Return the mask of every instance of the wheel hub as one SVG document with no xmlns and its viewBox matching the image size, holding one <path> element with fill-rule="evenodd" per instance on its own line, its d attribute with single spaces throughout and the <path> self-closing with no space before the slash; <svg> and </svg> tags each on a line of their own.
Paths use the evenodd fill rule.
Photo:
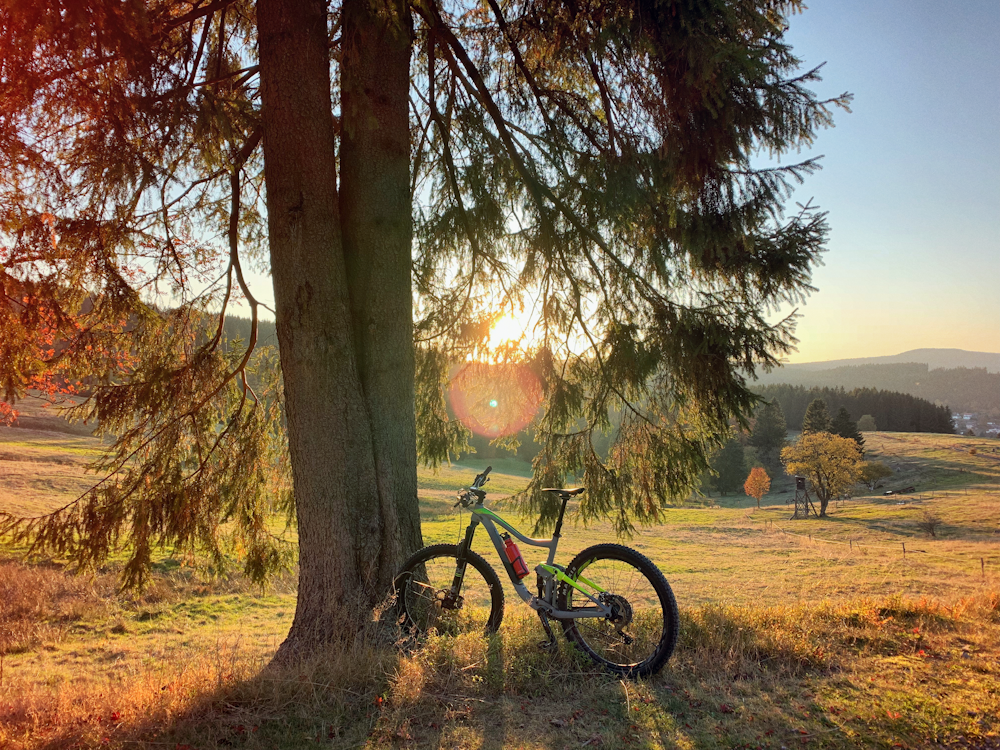
<svg viewBox="0 0 1000 750">
<path fill-rule="evenodd" d="M 624 630 L 632 621 L 634 612 L 632 606 L 626 598 L 616 594 L 604 593 L 599 596 L 599 601 L 610 609 L 607 619 L 614 627 L 619 637 L 625 645 L 631 645 L 635 640 Z"/>
<path fill-rule="evenodd" d="M 616 594 L 608 593 L 604 593 L 599 596 L 599 601 L 610 609 L 607 619 L 620 631 L 631 623 L 633 618 L 633 610 L 631 605 L 626 598 Z"/>
<path fill-rule="evenodd" d="M 442 590 L 437 593 L 437 599 L 442 609 L 456 610 L 461 609 L 464 603 L 464 598 L 460 595 L 455 595 L 450 591 Z"/>
</svg>

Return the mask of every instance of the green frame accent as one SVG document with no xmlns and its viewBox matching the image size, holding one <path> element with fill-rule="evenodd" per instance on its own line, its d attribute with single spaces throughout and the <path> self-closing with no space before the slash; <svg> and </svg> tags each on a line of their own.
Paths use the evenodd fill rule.
<svg viewBox="0 0 1000 750">
<path fill-rule="evenodd" d="M 560 568 L 555 566 L 542 563 L 538 566 L 545 570 L 554 576 L 556 580 L 566 583 L 575 588 L 589 598 L 593 597 L 584 589 L 577 583 L 582 583 L 598 593 L 607 593 L 606 590 L 582 576 L 578 576 L 575 580 L 571 578 Z"/>
</svg>

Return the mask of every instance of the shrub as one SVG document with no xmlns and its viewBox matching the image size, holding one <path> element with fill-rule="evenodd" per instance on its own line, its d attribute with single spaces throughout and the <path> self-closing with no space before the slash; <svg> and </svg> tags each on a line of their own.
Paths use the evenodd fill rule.
<svg viewBox="0 0 1000 750">
<path fill-rule="evenodd" d="M 929 511 L 924 511 L 922 518 L 917 523 L 918 528 L 926 533 L 932 538 L 936 538 L 938 529 L 942 524 L 942 519 Z"/>
</svg>

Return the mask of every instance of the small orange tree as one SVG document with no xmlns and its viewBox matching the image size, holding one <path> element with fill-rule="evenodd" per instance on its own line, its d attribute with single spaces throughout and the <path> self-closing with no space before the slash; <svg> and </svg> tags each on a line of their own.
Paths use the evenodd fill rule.
<svg viewBox="0 0 1000 750">
<path fill-rule="evenodd" d="M 754 498 L 756 501 L 758 510 L 760 507 L 760 498 L 770 490 L 771 479 L 763 467 L 753 467 L 744 484 L 744 490 L 746 494 Z"/>
</svg>

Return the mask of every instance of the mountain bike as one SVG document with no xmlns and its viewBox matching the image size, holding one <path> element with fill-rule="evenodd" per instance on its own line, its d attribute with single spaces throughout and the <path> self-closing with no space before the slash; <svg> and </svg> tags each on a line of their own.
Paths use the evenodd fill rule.
<svg viewBox="0 0 1000 750">
<path fill-rule="evenodd" d="M 605 669 L 622 676 L 641 677 L 657 673 L 671 656 L 678 637 L 679 617 L 675 596 L 660 570 L 645 556 L 629 547 L 608 543 L 594 545 L 577 554 L 566 567 L 554 562 L 568 500 L 584 492 L 585 488 L 544 488 L 560 497 L 561 507 L 551 539 L 531 539 L 483 504 L 487 493 L 483 488 L 493 467 L 488 466 L 471 485 L 459 491 L 456 505 L 471 510 L 471 521 L 460 544 L 434 544 L 417 551 L 404 564 L 393 585 L 403 631 L 416 636 L 432 630 L 450 635 L 465 632 L 495 633 L 504 615 L 504 591 L 495 569 L 471 547 L 477 526 L 484 525 L 515 591 L 538 615 L 547 636 L 543 649 L 557 646 L 550 620 L 558 621 L 567 639 Z M 531 592 L 523 581 L 530 573 L 512 535 L 523 544 L 548 550 L 546 561 L 535 566 L 536 592 Z"/>
</svg>

